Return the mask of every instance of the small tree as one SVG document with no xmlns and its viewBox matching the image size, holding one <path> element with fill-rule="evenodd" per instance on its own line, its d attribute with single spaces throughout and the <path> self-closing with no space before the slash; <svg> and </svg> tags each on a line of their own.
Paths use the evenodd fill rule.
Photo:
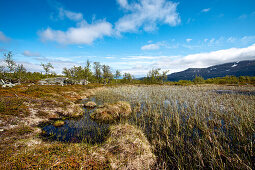
<svg viewBox="0 0 255 170">
<path fill-rule="evenodd" d="M 161 78 L 162 79 L 162 83 L 167 80 L 167 73 L 170 71 L 168 70 L 164 71 L 163 72 Z"/>
<path fill-rule="evenodd" d="M 107 65 L 103 65 L 102 67 L 103 75 L 104 83 L 107 83 L 113 79 L 113 74 L 112 74 L 109 66 Z"/>
<path fill-rule="evenodd" d="M 84 69 L 84 75 L 85 79 L 88 79 L 86 80 L 91 81 L 93 73 L 92 73 L 90 69 L 91 63 L 89 60 L 87 60 L 86 65 Z"/>
<path fill-rule="evenodd" d="M 129 73 L 124 73 L 123 76 L 123 81 L 126 83 L 131 83 L 133 79 L 133 76 Z"/>
<path fill-rule="evenodd" d="M 41 65 L 43 68 L 46 74 L 47 76 L 50 71 L 50 69 L 54 69 L 54 68 L 50 62 L 49 62 L 46 64 L 41 63 Z"/>
<path fill-rule="evenodd" d="M 193 80 L 194 83 L 197 84 L 201 84 L 205 82 L 204 78 L 201 76 L 197 76 L 197 74 Z"/>
<path fill-rule="evenodd" d="M 101 71 L 101 67 L 100 62 L 94 62 L 94 73 L 96 78 L 99 83 L 101 82 L 101 75 L 102 75 Z"/>
<path fill-rule="evenodd" d="M 65 67 L 64 66 L 62 73 L 67 77 L 71 77 L 71 75 L 70 70 Z"/>
<path fill-rule="evenodd" d="M 15 70 L 16 64 L 14 60 L 13 59 L 13 55 L 11 51 L 10 52 L 9 51 L 7 55 L 6 53 L 4 54 L 5 58 L 4 60 L 7 65 L 8 70 L 9 68 L 9 73 L 16 71 Z"/>
<path fill-rule="evenodd" d="M 24 76 L 26 72 L 26 68 L 22 65 L 24 64 L 21 64 L 17 66 L 16 70 L 17 76 L 18 74 L 19 81 L 19 83 Z"/>
<path fill-rule="evenodd" d="M 121 76 L 121 74 L 119 70 L 116 70 L 115 74 L 114 75 L 115 81 L 117 84 L 117 78 L 118 80 Z"/>
</svg>

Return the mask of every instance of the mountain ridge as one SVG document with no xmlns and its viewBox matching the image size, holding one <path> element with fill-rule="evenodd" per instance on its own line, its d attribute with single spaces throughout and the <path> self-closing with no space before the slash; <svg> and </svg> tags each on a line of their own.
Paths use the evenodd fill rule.
<svg viewBox="0 0 255 170">
<path fill-rule="evenodd" d="M 189 68 L 183 71 L 179 72 L 177 72 L 167 75 L 167 81 L 171 81 L 188 80 L 193 80 L 196 76 L 200 76 L 204 78 L 205 79 L 219 77 L 224 77 L 228 75 L 231 76 L 238 76 L 236 77 L 243 76 L 255 76 L 255 60 L 242 60 L 244 61 L 231 62 L 212 66 L 205 68 Z"/>
</svg>

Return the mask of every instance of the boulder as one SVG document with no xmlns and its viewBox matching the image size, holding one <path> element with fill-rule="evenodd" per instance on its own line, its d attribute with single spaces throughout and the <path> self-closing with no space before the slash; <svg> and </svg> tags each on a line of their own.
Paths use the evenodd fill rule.
<svg viewBox="0 0 255 170">
<path fill-rule="evenodd" d="M 55 78 L 48 78 L 38 81 L 38 84 L 41 85 L 63 85 L 61 86 L 66 85 L 75 85 L 73 84 L 85 85 L 90 84 L 88 83 L 90 82 L 85 79 L 80 80 L 76 80 L 71 78 L 63 77 L 57 77 Z"/>
</svg>

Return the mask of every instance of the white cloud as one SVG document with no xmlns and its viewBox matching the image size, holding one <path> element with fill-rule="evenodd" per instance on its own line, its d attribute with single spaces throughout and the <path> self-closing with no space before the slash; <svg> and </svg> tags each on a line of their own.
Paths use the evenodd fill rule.
<svg viewBox="0 0 255 170">
<path fill-rule="evenodd" d="M 173 68 L 177 70 L 183 70 L 191 67 L 193 68 L 200 67 L 198 68 L 206 67 L 218 64 L 222 64 L 222 63 L 238 61 L 243 60 L 255 59 L 255 44 L 245 48 L 233 48 L 205 53 L 191 54 L 183 57 L 179 59 L 173 60 L 166 58 L 164 60 L 160 60 L 153 64 L 159 67 L 169 68 L 169 69 Z"/>
<path fill-rule="evenodd" d="M 134 2 L 130 3 L 126 0 L 117 0 L 118 4 L 119 2 L 120 7 L 127 11 L 128 13 L 118 20 L 115 24 L 115 26 L 117 33 L 126 32 L 135 32 L 139 30 L 140 29 L 142 29 L 146 31 L 152 31 L 156 29 L 158 24 L 167 24 L 171 26 L 175 26 L 181 22 L 179 15 L 176 10 L 178 3 L 170 2 L 172 1 L 162 0 L 156 0 L 158 1 L 150 0 L 139 0 L 138 2 Z"/>
<path fill-rule="evenodd" d="M 64 8 L 60 8 L 58 9 L 59 11 L 59 16 L 62 20 L 63 19 L 66 17 L 71 20 L 75 21 L 79 21 L 83 20 L 83 16 L 82 13 L 78 13 L 63 9 Z"/>
<path fill-rule="evenodd" d="M 9 42 L 10 41 L 10 37 L 9 39 L 5 34 L 4 36 L 4 33 L 0 31 L 0 42 Z"/>
<path fill-rule="evenodd" d="M 190 43 L 189 42 L 193 40 L 189 38 L 185 40 L 187 41 L 186 42 Z"/>
<path fill-rule="evenodd" d="M 107 22 L 103 20 L 95 23 L 89 24 L 85 23 L 81 23 L 80 26 L 76 27 L 72 27 L 67 30 L 68 31 L 54 30 L 48 27 L 46 30 L 39 32 L 39 35 L 42 41 L 53 41 L 57 42 L 61 44 L 90 44 L 94 41 L 99 38 L 101 38 L 104 36 L 110 36 L 112 33 L 112 25 L 108 22 Z"/>
<path fill-rule="evenodd" d="M 39 36 L 42 41 L 53 41 L 57 42 L 61 44 L 90 44 L 94 42 L 97 39 L 101 38 L 105 36 L 111 36 L 113 31 L 112 28 L 112 24 L 108 22 L 105 20 L 100 20 L 94 21 L 90 24 L 86 22 L 83 17 L 83 14 L 81 13 L 74 12 L 67 10 L 62 7 L 57 7 L 58 11 L 58 18 L 63 19 L 67 18 L 76 22 L 76 27 L 71 27 L 66 30 L 67 31 L 59 30 L 55 30 L 49 27 L 48 28 L 38 32 Z M 56 6 L 61 6 L 58 2 Z M 78 46 L 78 48 L 83 48 L 82 46 Z M 55 6 L 55 4 L 52 5 Z"/>
<path fill-rule="evenodd" d="M 40 53 L 36 52 L 32 52 L 28 50 L 26 50 L 22 53 L 24 56 L 31 57 L 40 57 L 41 56 Z"/>
<path fill-rule="evenodd" d="M 141 47 L 141 50 L 156 50 L 160 48 L 161 47 L 157 44 L 147 44 L 149 45 L 145 45 Z"/>
<path fill-rule="evenodd" d="M 205 13 L 210 11 L 212 9 L 209 8 L 205 8 L 207 9 L 203 9 L 200 11 Z"/>
<path fill-rule="evenodd" d="M 124 62 L 113 62 L 108 64 L 117 67 L 123 72 L 129 72 L 137 77 L 146 75 L 150 69 L 155 68 L 160 68 L 163 70 L 170 70 L 169 74 L 174 72 L 181 71 L 190 68 L 201 68 L 224 63 L 245 60 L 255 60 L 255 44 L 252 45 L 245 48 L 233 48 L 215 51 L 203 53 L 192 54 L 184 56 L 131 56 L 123 58 Z"/>
</svg>

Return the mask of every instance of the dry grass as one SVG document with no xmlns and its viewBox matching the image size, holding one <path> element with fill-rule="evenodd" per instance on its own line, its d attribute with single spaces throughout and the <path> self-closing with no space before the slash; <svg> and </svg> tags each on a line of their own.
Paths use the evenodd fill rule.
<svg viewBox="0 0 255 170">
<path fill-rule="evenodd" d="M 95 103 L 96 102 L 91 101 L 87 102 L 84 106 L 86 107 L 93 108 L 97 106 L 97 104 Z"/>
<path fill-rule="evenodd" d="M 131 112 L 132 112 L 130 104 L 127 102 L 121 101 L 119 101 L 113 104 L 106 103 L 101 107 L 97 109 L 90 115 L 92 119 L 102 122 L 110 122 L 119 120 L 122 117 L 126 117 L 130 116 Z"/>
<path fill-rule="evenodd" d="M 231 94 L 217 94 L 215 90 L 250 91 L 255 91 L 255 86 L 218 86 L 212 85 L 190 86 L 130 86 L 118 86 L 105 89 L 100 88 L 97 90 L 87 89 L 82 86 L 19 86 L 7 89 L 0 88 L 0 124 L 1 128 L 0 137 L 0 169 L 110 169 L 143 169 L 156 168 L 179 169 L 250 169 L 254 168 L 253 162 L 254 158 L 255 110 L 255 95 Z M 103 145 L 93 146 L 82 143 L 77 144 L 65 143 L 50 143 L 39 141 L 37 137 L 40 132 L 35 126 L 41 121 L 64 116 L 72 116 L 79 111 L 80 106 L 75 104 L 76 100 L 96 94 L 95 99 L 104 103 L 116 103 L 114 104 L 106 104 L 99 108 L 99 113 L 105 113 L 107 119 L 130 115 L 131 111 L 130 103 L 134 109 L 128 124 L 120 124 L 111 127 L 109 137 Z M 118 101 L 125 101 L 129 104 L 118 103 Z M 67 108 L 71 109 L 69 114 Z M 77 106 L 78 111 L 74 111 Z M 155 162 L 157 167 L 153 166 Z"/>
<path fill-rule="evenodd" d="M 131 86 L 122 86 L 109 88 L 103 92 L 97 94 L 95 99 L 105 102 L 115 102 L 121 100 L 130 102 L 134 108 L 134 114 L 130 122 L 142 129 L 152 146 L 153 150 L 157 157 L 157 163 L 159 168 L 177 169 L 252 169 L 254 158 L 255 110 L 255 96 L 238 93 L 239 91 L 246 92 L 255 92 L 255 86 L 225 86 L 211 85 L 189 86 L 162 86 L 158 85 L 148 86 Z M 232 94 L 218 94 L 215 90 L 229 90 L 236 92 Z"/>
<path fill-rule="evenodd" d="M 104 154 L 106 154 L 110 162 L 111 168 L 114 169 L 148 169 L 152 168 L 155 163 L 156 159 L 155 155 L 152 152 L 152 150 L 150 144 L 142 132 L 142 131 L 128 124 L 118 124 L 120 125 L 115 125 L 110 127 L 110 133 L 109 137 L 106 142 L 103 146 L 101 150 L 102 151 L 103 149 Z"/>
</svg>

